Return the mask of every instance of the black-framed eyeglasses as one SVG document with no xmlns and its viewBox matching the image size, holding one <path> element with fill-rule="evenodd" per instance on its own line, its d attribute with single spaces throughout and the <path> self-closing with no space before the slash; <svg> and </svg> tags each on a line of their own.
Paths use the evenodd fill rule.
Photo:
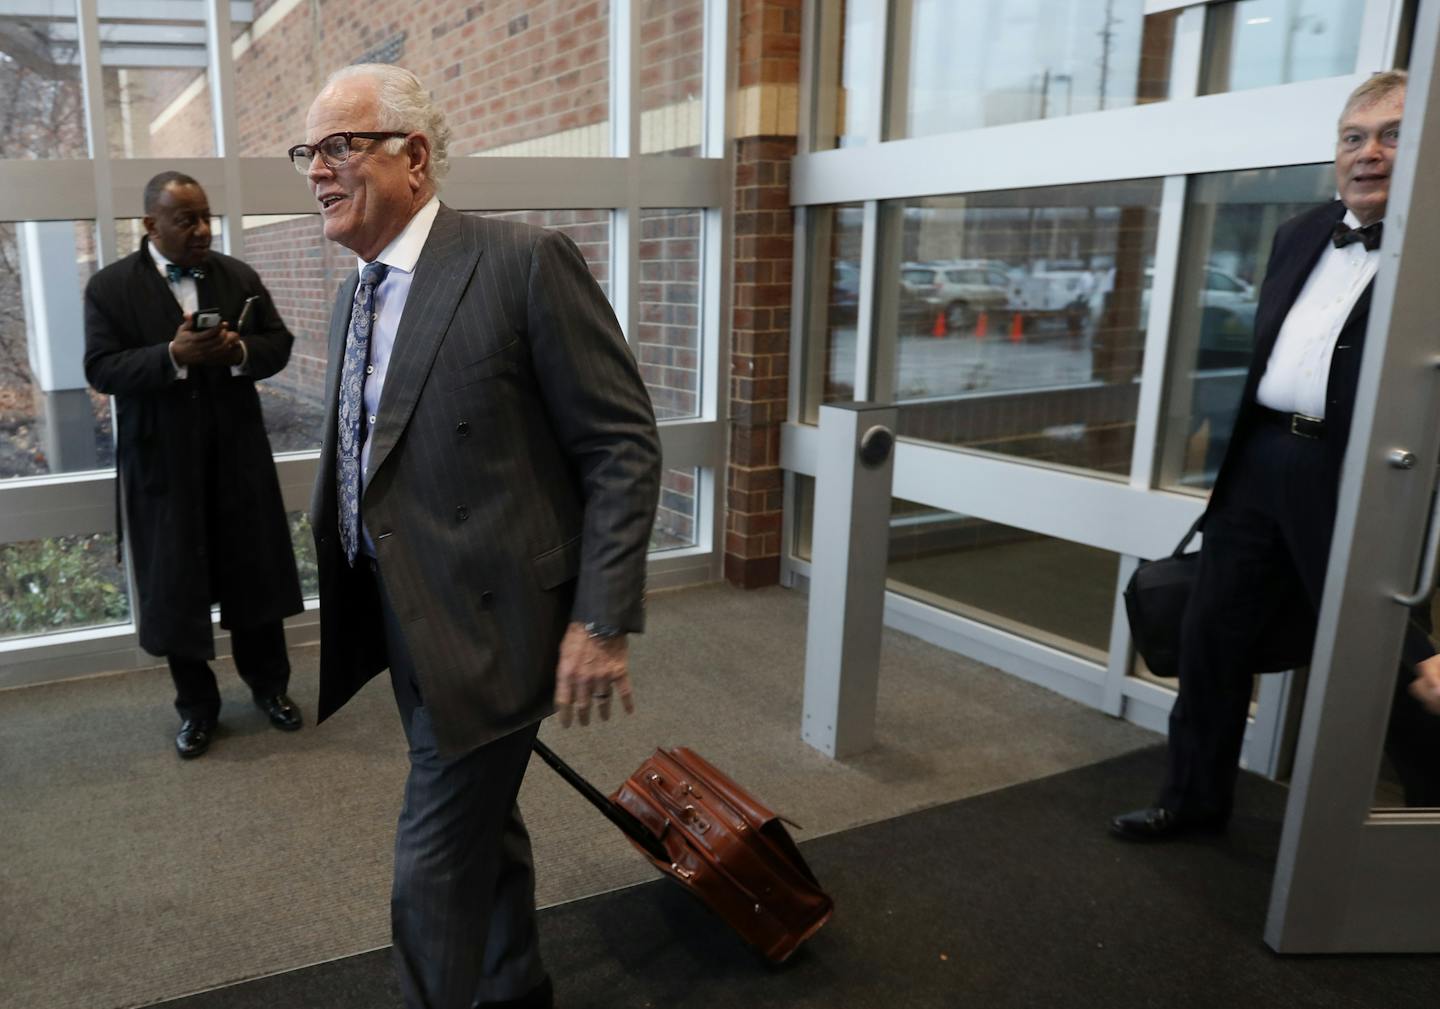
<svg viewBox="0 0 1440 1009">
<path fill-rule="evenodd" d="M 330 134 L 313 144 L 302 144 L 291 147 L 287 152 L 298 173 L 307 174 L 317 151 L 326 166 L 332 170 L 337 169 L 348 160 L 352 152 L 352 141 L 356 138 L 375 140 L 407 137 L 409 133 L 401 131 L 347 131 Z"/>
</svg>

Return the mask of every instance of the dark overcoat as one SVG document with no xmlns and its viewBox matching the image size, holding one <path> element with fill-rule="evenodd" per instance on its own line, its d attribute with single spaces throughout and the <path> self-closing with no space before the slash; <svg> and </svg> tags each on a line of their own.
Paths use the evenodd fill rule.
<svg viewBox="0 0 1440 1009">
<path fill-rule="evenodd" d="M 200 308 L 216 308 L 233 327 L 247 296 L 259 296 L 241 335 L 248 353 L 242 375 L 220 366 L 190 367 L 186 379 L 179 379 L 167 349 L 184 315 L 143 241 L 140 250 L 97 272 L 85 292 L 86 376 L 96 390 L 114 396 L 117 461 L 126 530 L 134 562 L 141 646 L 151 654 L 209 658 L 215 656 L 210 604 L 219 602 L 222 628 L 253 627 L 302 611 L 303 606 L 288 524 L 254 382 L 279 372 L 288 360 L 293 340 L 254 269 L 232 257 L 212 252 L 203 265 L 207 275 L 197 280 Z"/>
</svg>

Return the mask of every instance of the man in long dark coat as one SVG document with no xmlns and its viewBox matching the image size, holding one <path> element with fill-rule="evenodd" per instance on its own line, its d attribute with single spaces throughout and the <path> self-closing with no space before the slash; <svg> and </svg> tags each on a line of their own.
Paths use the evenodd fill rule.
<svg viewBox="0 0 1440 1009">
<path fill-rule="evenodd" d="M 86 286 L 86 378 L 96 390 L 114 396 L 118 474 L 138 593 L 140 646 L 168 660 L 182 724 L 174 744 L 183 759 L 198 756 L 208 748 L 220 711 L 220 694 L 207 660 L 216 657 L 210 607 L 218 601 L 239 673 L 274 726 L 288 731 L 301 728 L 301 713 L 286 694 L 290 672 L 282 619 L 303 609 L 288 523 L 254 384 L 285 366 L 294 342 L 255 271 L 239 260 L 210 251 L 210 212 L 204 190 L 189 176 L 165 171 L 145 187 L 145 237 L 139 250 L 98 272 Z M 197 330 L 195 313 L 215 308 L 223 322 Z"/>
</svg>

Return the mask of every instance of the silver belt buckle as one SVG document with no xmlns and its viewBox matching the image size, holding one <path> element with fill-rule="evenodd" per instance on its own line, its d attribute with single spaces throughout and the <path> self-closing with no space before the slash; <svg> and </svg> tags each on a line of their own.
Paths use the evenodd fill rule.
<svg viewBox="0 0 1440 1009">
<path fill-rule="evenodd" d="M 1318 439 L 1319 435 L 1302 429 L 1301 425 L 1305 423 L 1323 426 L 1324 420 L 1320 418 L 1296 413 L 1292 414 L 1290 429 L 1292 434 L 1313 440 Z"/>
</svg>

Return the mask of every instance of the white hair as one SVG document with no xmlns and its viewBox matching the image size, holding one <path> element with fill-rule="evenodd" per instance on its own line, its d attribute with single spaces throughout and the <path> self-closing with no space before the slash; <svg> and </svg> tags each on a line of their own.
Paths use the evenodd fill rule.
<svg viewBox="0 0 1440 1009">
<path fill-rule="evenodd" d="M 358 77 L 372 79 L 376 85 L 379 122 L 378 129 L 384 131 L 401 131 L 426 135 L 430 145 L 430 156 L 426 171 L 427 177 L 437 187 L 449 169 L 448 148 L 451 132 L 444 115 L 418 77 L 411 71 L 391 64 L 363 63 L 346 66 L 332 73 L 324 84 L 326 89 L 341 81 Z M 393 138 L 385 142 L 387 152 L 394 154 L 403 149 L 403 138 Z"/>
</svg>

